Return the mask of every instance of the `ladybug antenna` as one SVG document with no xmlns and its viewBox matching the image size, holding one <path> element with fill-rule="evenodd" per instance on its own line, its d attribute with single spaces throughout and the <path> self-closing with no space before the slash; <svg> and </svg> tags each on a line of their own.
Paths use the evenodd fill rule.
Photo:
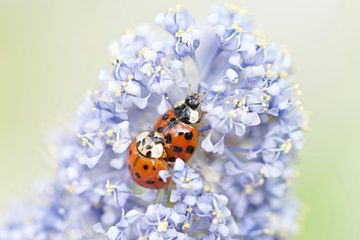
<svg viewBox="0 0 360 240">
<path fill-rule="evenodd" d="M 192 93 L 192 84 L 189 79 L 188 88 L 188 96 L 192 95 L 193 91 Z"/>
</svg>

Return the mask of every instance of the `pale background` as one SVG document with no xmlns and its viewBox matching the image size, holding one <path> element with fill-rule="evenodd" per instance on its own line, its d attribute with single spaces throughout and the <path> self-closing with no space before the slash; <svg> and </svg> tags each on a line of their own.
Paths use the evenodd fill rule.
<svg viewBox="0 0 360 240">
<path fill-rule="evenodd" d="M 47 133 L 52 129 L 61 127 L 75 117 L 78 104 L 86 92 L 96 86 L 99 69 L 109 63 L 107 48 L 109 42 L 119 37 L 126 28 L 142 22 L 150 22 L 158 12 L 183 2 L 198 18 L 205 18 L 213 1 L 182 1 L 168 0 L 164 1 L 112 0 L 61 1 L 51 0 L 0 0 L 0 208 L 5 209 L 7 204 L 13 199 L 30 196 L 32 183 L 40 176 L 52 176 L 54 165 L 47 157 Z M 359 1 L 322 0 L 242 0 L 241 5 L 249 9 L 257 23 L 261 24 L 270 39 L 285 44 L 290 48 L 296 70 L 296 78 L 300 83 L 304 93 L 302 97 L 311 114 L 311 132 L 307 134 L 307 143 L 297 163 L 301 173 L 297 186 L 297 194 L 304 202 L 306 212 L 298 239 L 354 240 L 360 238 L 360 191 L 360 172 L 359 95 L 360 32 Z"/>
</svg>

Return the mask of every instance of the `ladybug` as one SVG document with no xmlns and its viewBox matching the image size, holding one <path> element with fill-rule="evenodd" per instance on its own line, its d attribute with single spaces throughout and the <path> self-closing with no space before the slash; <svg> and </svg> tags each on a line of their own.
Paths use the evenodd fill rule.
<svg viewBox="0 0 360 240">
<path fill-rule="evenodd" d="M 195 93 L 187 96 L 184 100 L 175 104 L 175 106 L 160 117 L 155 125 L 154 129 L 163 134 L 165 141 L 164 149 L 165 149 L 167 156 L 166 160 L 169 165 L 172 166 L 177 158 L 181 158 L 186 163 L 191 157 L 198 143 L 198 131 L 193 125 L 201 121 L 202 113 L 199 109 L 200 102 L 199 99 L 199 95 Z"/>
<path fill-rule="evenodd" d="M 146 131 L 139 134 L 132 142 L 129 149 L 128 165 L 132 179 L 137 183 L 142 186 L 148 188 L 158 189 L 163 188 L 167 186 L 169 181 L 164 182 L 159 175 L 159 171 L 164 170 L 168 170 L 168 165 L 166 161 L 167 154 L 164 148 L 165 139 L 161 133 L 154 131 L 150 132 Z"/>
</svg>

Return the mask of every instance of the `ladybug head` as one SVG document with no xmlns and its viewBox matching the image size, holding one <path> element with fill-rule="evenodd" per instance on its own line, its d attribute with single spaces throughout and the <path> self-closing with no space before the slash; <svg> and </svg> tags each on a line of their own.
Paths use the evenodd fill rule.
<svg viewBox="0 0 360 240">
<path fill-rule="evenodd" d="M 195 93 L 194 94 L 188 95 L 185 99 L 185 104 L 192 109 L 195 110 L 199 107 L 200 104 L 199 95 Z"/>
<path fill-rule="evenodd" d="M 176 118 L 179 120 L 188 124 L 193 124 L 197 123 L 201 120 L 202 114 L 201 110 L 199 110 L 200 102 L 201 104 L 201 99 L 203 95 L 195 93 L 192 94 L 187 96 L 184 101 L 178 102 L 175 106 L 174 110 Z"/>
<path fill-rule="evenodd" d="M 150 132 L 146 131 L 141 133 L 137 136 L 136 141 L 137 150 L 138 150 L 140 154 L 147 157 L 156 159 L 161 157 L 165 157 L 166 153 L 163 147 L 165 140 L 162 134 L 158 132 L 154 131 Z"/>
</svg>

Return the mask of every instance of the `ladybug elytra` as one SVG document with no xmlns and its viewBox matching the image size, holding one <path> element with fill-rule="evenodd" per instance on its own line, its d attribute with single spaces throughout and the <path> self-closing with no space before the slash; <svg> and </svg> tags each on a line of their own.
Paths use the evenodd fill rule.
<svg viewBox="0 0 360 240">
<path fill-rule="evenodd" d="M 160 177 L 158 173 L 162 170 L 167 170 L 174 165 L 175 160 L 180 157 L 185 163 L 190 159 L 196 148 L 198 143 L 198 131 L 193 125 L 201 121 L 202 113 L 199 109 L 200 102 L 198 94 L 193 94 L 186 97 L 183 101 L 176 103 L 174 107 L 161 116 L 155 125 L 154 130 L 150 132 L 142 132 L 134 139 L 130 146 L 128 163 L 130 172 L 132 177 L 135 182 L 144 187 L 157 189 L 167 187 L 168 181 L 164 182 Z"/>
</svg>

